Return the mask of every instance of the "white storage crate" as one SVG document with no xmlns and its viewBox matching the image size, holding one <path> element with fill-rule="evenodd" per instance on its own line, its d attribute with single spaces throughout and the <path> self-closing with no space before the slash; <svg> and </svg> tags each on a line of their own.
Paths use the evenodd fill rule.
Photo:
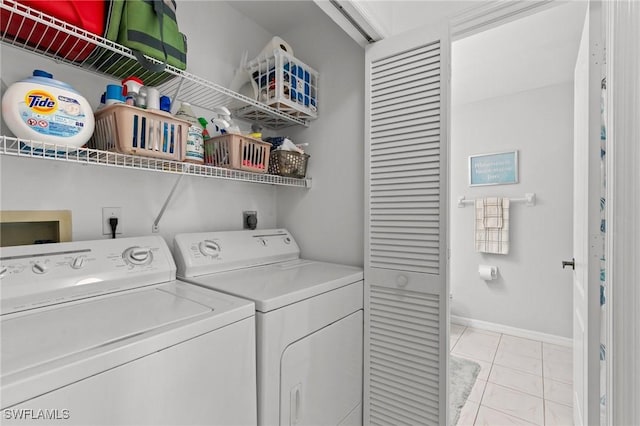
<svg viewBox="0 0 640 426">
<path fill-rule="evenodd" d="M 304 119 L 317 119 L 318 107 L 318 72 L 280 49 L 275 49 L 272 56 L 266 57 L 259 57 L 246 64 L 250 76 L 258 86 L 258 100 L 287 114 Z"/>
</svg>

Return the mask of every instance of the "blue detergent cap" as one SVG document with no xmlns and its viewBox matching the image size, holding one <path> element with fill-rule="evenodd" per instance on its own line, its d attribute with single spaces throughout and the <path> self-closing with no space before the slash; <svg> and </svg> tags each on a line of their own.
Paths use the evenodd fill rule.
<svg viewBox="0 0 640 426">
<path fill-rule="evenodd" d="M 53 77 L 53 75 L 52 74 L 42 70 L 34 70 L 33 72 L 33 76 L 36 77 L 43 77 L 52 79 Z"/>
<path fill-rule="evenodd" d="M 160 99 L 160 110 L 168 112 L 170 112 L 171 108 L 171 99 L 167 96 L 161 96 Z"/>
</svg>

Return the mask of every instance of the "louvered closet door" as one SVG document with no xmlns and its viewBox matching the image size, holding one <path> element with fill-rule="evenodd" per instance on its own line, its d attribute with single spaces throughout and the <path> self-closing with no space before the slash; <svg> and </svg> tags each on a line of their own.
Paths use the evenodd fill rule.
<svg viewBox="0 0 640 426">
<path fill-rule="evenodd" d="M 366 196 L 365 325 L 365 384 L 364 425 L 446 425 L 448 334 L 448 295 L 446 279 L 446 178 L 448 73 L 449 43 L 444 31 L 418 30 L 405 35 L 384 40 L 373 45 L 367 50 L 366 61 L 367 70 L 365 192 Z"/>
</svg>

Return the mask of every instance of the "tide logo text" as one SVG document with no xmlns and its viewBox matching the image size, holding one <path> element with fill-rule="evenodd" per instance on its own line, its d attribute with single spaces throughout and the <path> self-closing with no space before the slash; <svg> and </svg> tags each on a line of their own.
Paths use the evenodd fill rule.
<svg viewBox="0 0 640 426">
<path fill-rule="evenodd" d="M 57 101 L 53 95 L 45 91 L 39 90 L 31 91 L 25 96 L 25 104 L 31 109 L 39 113 L 46 114 L 50 114 L 54 112 L 57 108 Z"/>
</svg>

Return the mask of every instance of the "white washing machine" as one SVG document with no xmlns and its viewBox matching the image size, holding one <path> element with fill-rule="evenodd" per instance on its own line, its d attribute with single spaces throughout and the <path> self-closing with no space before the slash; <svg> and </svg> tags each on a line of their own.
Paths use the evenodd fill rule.
<svg viewBox="0 0 640 426">
<path fill-rule="evenodd" d="M 258 425 L 362 425 L 363 336 L 363 269 L 348 266 L 300 259 L 298 246 L 292 236 L 285 230 L 263 230 L 180 234 L 175 236 L 174 255 L 178 268 L 178 277 L 183 280 L 253 301 L 256 308 L 258 395 Z"/>
<path fill-rule="evenodd" d="M 255 309 L 252 302 L 175 280 L 175 263 L 164 240 L 156 236 L 2 248 L 0 252 L 1 326 L 1 364 L 2 424 L 142 425 L 147 424 L 249 425 L 257 422 L 255 359 Z"/>
</svg>

